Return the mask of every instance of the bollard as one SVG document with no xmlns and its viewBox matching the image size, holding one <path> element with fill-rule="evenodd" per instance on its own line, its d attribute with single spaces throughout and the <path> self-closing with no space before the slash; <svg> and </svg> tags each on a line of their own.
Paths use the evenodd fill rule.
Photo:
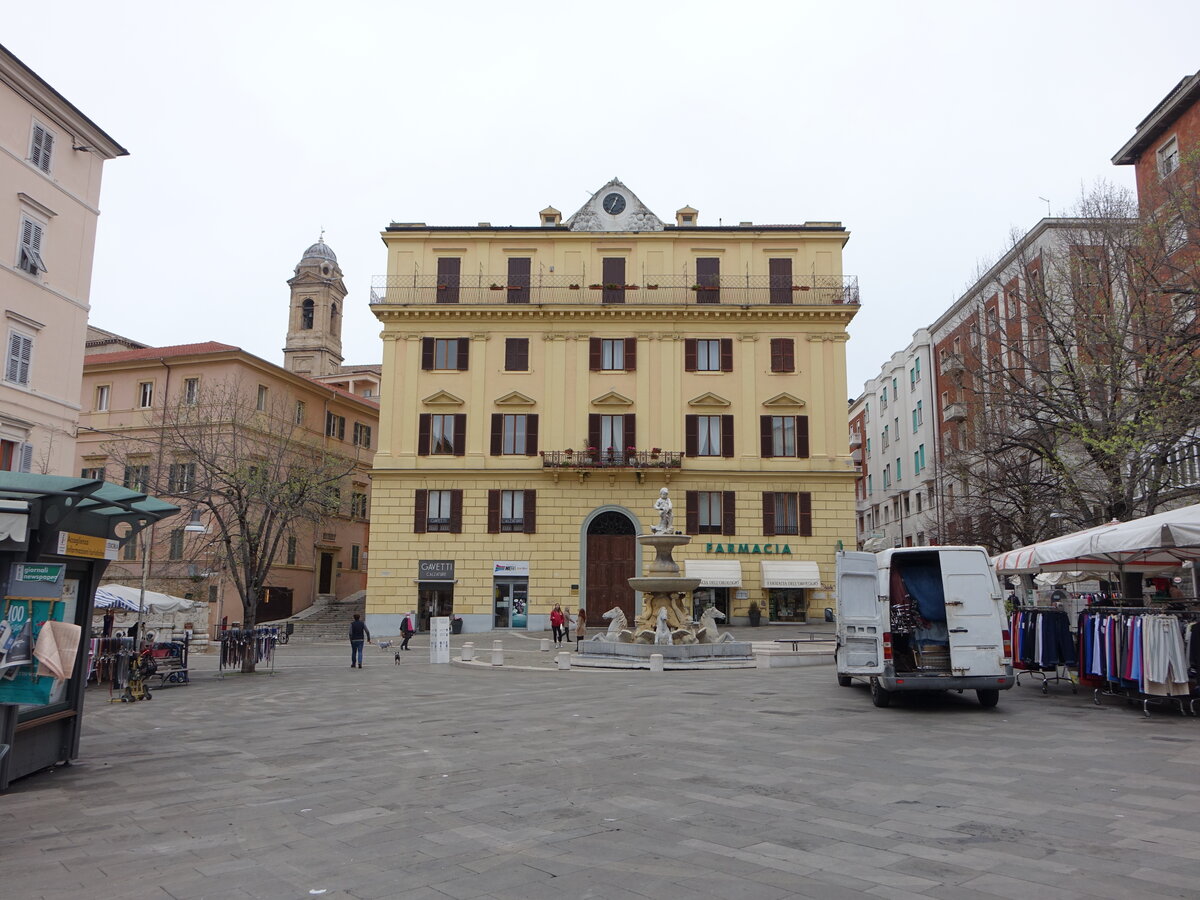
<svg viewBox="0 0 1200 900">
<path fill-rule="evenodd" d="M 571 654 L 567 651 L 562 651 L 557 654 L 557 664 L 559 670 L 569 670 L 571 667 Z"/>
<path fill-rule="evenodd" d="M 660 653 L 650 654 L 650 672 L 664 672 L 664 656 Z"/>
<path fill-rule="evenodd" d="M 540 652 L 548 652 L 550 649 L 550 638 L 542 638 L 540 641 Z"/>
<path fill-rule="evenodd" d="M 492 654 L 491 665 L 496 666 L 502 666 L 504 663 L 504 656 L 502 643 L 499 639 L 492 642 Z"/>
<path fill-rule="evenodd" d="M 475 657 L 475 644 L 472 642 L 466 642 L 462 645 L 461 652 L 461 661 L 473 661 Z"/>
</svg>

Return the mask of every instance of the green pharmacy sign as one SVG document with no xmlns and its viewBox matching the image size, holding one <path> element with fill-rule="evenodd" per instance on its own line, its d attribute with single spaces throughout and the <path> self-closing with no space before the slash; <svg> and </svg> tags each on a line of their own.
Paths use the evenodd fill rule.
<svg viewBox="0 0 1200 900">
<path fill-rule="evenodd" d="M 737 543 L 706 543 L 704 552 L 716 554 L 786 555 L 792 555 L 791 545 L 774 543 Z"/>
</svg>

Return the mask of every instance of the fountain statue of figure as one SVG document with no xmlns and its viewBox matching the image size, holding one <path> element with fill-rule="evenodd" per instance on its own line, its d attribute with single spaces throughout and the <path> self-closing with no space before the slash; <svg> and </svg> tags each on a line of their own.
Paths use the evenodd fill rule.
<svg viewBox="0 0 1200 900">
<path fill-rule="evenodd" d="M 665 487 L 660 490 L 659 498 L 655 501 L 654 508 L 659 511 L 660 523 L 656 526 L 652 526 L 651 530 L 652 534 L 675 534 L 673 526 L 673 506 L 668 489 Z"/>
</svg>

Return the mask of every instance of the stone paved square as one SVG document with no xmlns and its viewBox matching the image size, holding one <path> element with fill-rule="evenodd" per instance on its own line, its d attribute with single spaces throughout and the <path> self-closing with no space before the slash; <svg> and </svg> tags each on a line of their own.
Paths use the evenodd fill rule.
<svg viewBox="0 0 1200 900">
<path fill-rule="evenodd" d="M 1004 694 L 997 710 L 982 710 L 971 694 L 898 699 L 889 710 L 874 709 L 864 687 L 839 688 L 831 665 L 714 672 L 554 671 L 534 639 L 505 634 L 505 669 L 430 665 L 423 635 L 397 666 L 392 653 L 368 646 L 365 669 L 348 671 L 345 643 L 281 646 L 274 675 L 216 677 L 214 657 L 197 657 L 193 684 L 157 690 L 149 703 L 107 703 L 107 690 L 90 688 L 79 764 L 19 780 L 0 800 L 0 884 L 9 898 L 156 898 L 460 898 L 466 900 L 737 898 L 1003 898 L 1007 899 L 1200 897 L 1200 720 L 1157 709 L 1148 720 L 1125 702 L 1053 686 L 1048 697 L 1027 684 Z M 480 646 L 501 635 L 466 635 Z M 738 637 L 768 637 L 747 628 Z"/>
</svg>

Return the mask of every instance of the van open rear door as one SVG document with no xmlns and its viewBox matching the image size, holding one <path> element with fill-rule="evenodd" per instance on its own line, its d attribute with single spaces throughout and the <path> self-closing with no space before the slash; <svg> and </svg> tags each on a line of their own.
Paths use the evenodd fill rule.
<svg viewBox="0 0 1200 900">
<path fill-rule="evenodd" d="M 837 628 L 838 644 L 836 664 L 839 675 L 879 675 L 884 673 L 884 634 L 887 629 L 884 619 L 888 607 L 878 600 L 878 582 L 876 557 L 874 553 L 842 551 L 837 554 L 837 599 L 838 607 Z"/>
<path fill-rule="evenodd" d="M 943 549 L 939 552 L 946 605 L 946 618 L 949 635 L 951 669 L 954 675 L 971 677 L 999 675 L 1004 673 L 1003 616 L 999 594 L 985 554 L 977 549 Z"/>
</svg>

